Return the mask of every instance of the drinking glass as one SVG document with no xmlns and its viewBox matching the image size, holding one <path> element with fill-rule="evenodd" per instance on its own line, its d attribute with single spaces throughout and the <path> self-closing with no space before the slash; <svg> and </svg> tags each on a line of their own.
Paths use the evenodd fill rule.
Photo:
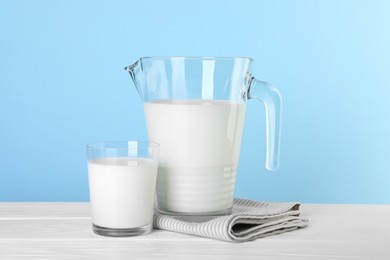
<svg viewBox="0 0 390 260">
<path fill-rule="evenodd" d="M 159 144 L 150 142 L 134 141 L 116 141 L 112 142 L 104 142 L 92 143 L 87 145 L 89 187 L 90 195 L 91 213 L 93 232 L 99 235 L 116 237 L 142 235 L 151 232 L 152 228 L 156 185 L 158 162 Z"/>
</svg>

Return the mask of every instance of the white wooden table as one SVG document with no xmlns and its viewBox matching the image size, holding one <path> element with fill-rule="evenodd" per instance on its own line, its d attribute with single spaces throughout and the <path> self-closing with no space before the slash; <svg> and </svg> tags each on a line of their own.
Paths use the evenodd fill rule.
<svg viewBox="0 0 390 260">
<path fill-rule="evenodd" d="M 159 230 L 143 236 L 126 238 L 110 238 L 94 235 L 91 230 L 89 203 L 0 203 L 0 259 L 186 259 L 317 259 L 390 259 L 390 205 L 324 205 L 302 204 L 302 215 L 311 221 L 308 228 L 270 237 L 264 238 L 251 242 L 237 244 L 213 240 Z"/>
</svg>

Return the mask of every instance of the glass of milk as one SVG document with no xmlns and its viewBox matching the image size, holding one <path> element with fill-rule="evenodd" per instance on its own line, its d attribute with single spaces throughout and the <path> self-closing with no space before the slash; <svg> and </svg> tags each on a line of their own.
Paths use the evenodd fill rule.
<svg viewBox="0 0 390 260">
<path fill-rule="evenodd" d="M 149 233 L 152 229 L 158 162 L 159 144 L 150 142 L 132 141 L 115 141 L 111 142 L 102 142 L 87 144 L 88 170 L 92 224 L 93 228 L 93 232 L 99 235 L 116 237 L 133 236 Z"/>
</svg>

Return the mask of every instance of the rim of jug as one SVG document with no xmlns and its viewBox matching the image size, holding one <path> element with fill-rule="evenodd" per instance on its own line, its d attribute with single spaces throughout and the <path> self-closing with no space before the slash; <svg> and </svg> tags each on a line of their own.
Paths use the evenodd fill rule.
<svg viewBox="0 0 390 260">
<path fill-rule="evenodd" d="M 236 57 L 230 56 L 232 57 L 226 56 L 144 56 L 146 57 L 141 57 L 140 60 L 156 60 L 181 58 L 191 60 L 230 60 L 241 59 L 246 60 L 253 61 L 253 59 L 249 57 L 239 56 L 240 57 Z"/>
</svg>

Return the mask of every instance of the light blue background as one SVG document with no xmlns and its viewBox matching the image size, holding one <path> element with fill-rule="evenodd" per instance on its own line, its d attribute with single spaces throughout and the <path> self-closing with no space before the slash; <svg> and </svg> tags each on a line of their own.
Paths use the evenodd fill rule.
<svg viewBox="0 0 390 260">
<path fill-rule="evenodd" d="M 88 195 L 85 143 L 102 140 L 147 139 L 142 104 L 128 75 L 122 68 L 142 56 L 198 55 L 213 56 L 249 56 L 255 60 L 253 71 L 257 78 L 271 82 L 279 88 L 283 96 L 284 112 L 280 170 L 271 174 L 264 169 L 265 145 L 265 122 L 264 109 L 260 103 L 249 101 L 236 190 L 236 196 L 268 201 L 293 201 L 327 203 L 390 203 L 390 1 L 251 1 L 247 0 L 233 1 L 75 1 L 3 1 L 0 7 L 0 201 L 87 201 Z"/>
</svg>

